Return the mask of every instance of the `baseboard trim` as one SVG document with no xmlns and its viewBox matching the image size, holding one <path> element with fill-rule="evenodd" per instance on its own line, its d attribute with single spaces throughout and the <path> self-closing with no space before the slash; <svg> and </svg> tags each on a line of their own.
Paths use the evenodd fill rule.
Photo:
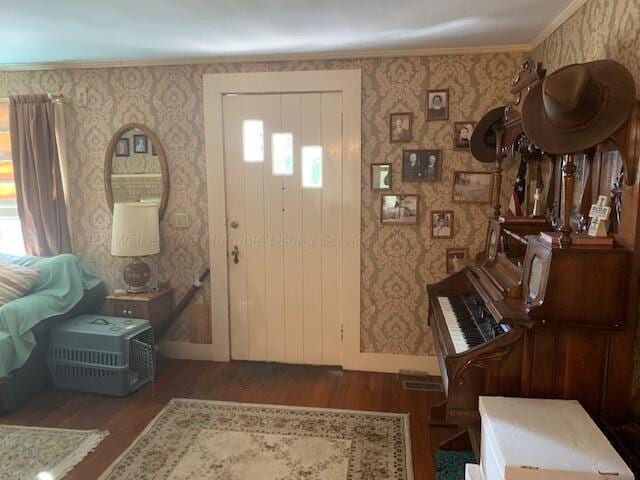
<svg viewBox="0 0 640 480">
<path fill-rule="evenodd" d="M 161 341 L 159 345 L 159 349 L 162 354 L 170 358 L 188 360 L 215 361 L 214 347 L 210 344 L 199 344 L 175 341 Z"/>
<path fill-rule="evenodd" d="M 389 373 L 399 373 L 402 371 L 416 371 L 423 372 L 428 375 L 441 375 L 436 356 L 426 356 L 380 353 L 360 353 L 351 361 L 343 365 L 344 370 L 350 370 Z"/>
</svg>

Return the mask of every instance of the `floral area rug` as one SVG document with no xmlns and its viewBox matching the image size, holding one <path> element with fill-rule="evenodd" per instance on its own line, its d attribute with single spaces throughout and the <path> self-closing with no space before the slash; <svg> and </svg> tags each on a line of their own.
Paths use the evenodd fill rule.
<svg viewBox="0 0 640 480">
<path fill-rule="evenodd" d="M 51 428 L 21 427 L 0 425 L 0 480 L 10 480 L 61 479 L 66 474 L 87 455 L 107 436 L 108 432 Z"/>
<path fill-rule="evenodd" d="M 100 479 L 119 480 L 138 478 L 184 480 L 196 478 L 234 480 L 409 480 L 413 479 L 408 415 L 397 414 L 245 404 L 201 400 L 173 399 L 168 404 L 137 439 L 103 475 Z"/>
</svg>

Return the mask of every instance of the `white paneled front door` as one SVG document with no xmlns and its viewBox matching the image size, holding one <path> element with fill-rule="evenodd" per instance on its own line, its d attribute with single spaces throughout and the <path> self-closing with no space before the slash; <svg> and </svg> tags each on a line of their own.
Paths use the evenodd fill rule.
<svg viewBox="0 0 640 480">
<path fill-rule="evenodd" d="M 342 92 L 324 93 L 225 95 L 223 101 L 224 148 L 230 314 L 231 358 L 238 359 L 332 365 L 341 365 L 342 355 L 340 306 L 341 300 L 342 178 Z"/>
</svg>

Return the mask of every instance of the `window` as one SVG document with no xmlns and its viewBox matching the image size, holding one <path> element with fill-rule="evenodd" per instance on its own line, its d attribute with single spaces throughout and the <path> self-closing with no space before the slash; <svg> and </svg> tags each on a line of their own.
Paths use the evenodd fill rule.
<svg viewBox="0 0 640 480">
<path fill-rule="evenodd" d="M 273 175 L 278 176 L 289 175 L 293 175 L 294 164 L 293 155 L 293 133 L 272 133 L 272 167 Z"/>
<path fill-rule="evenodd" d="M 25 253 L 21 227 L 17 210 L 16 189 L 13 172 L 13 166 L 11 158 L 11 147 L 9 131 L 9 111 L 8 104 L 0 104 L 0 252 L 15 255 L 24 255 Z"/>
<path fill-rule="evenodd" d="M 243 147 L 244 161 L 249 163 L 260 162 L 264 162 L 264 129 L 262 120 L 243 120 Z"/>
<path fill-rule="evenodd" d="M 322 188 L 322 146 L 302 146 L 302 185 L 306 188 Z"/>
</svg>

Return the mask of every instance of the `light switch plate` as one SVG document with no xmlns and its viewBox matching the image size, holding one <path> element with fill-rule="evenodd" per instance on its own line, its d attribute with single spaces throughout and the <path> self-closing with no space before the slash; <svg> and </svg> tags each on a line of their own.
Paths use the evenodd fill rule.
<svg viewBox="0 0 640 480">
<path fill-rule="evenodd" d="M 191 222 L 190 215 L 186 213 L 173 213 L 172 216 L 172 224 L 174 228 L 179 229 L 184 229 L 189 228 Z"/>
</svg>

